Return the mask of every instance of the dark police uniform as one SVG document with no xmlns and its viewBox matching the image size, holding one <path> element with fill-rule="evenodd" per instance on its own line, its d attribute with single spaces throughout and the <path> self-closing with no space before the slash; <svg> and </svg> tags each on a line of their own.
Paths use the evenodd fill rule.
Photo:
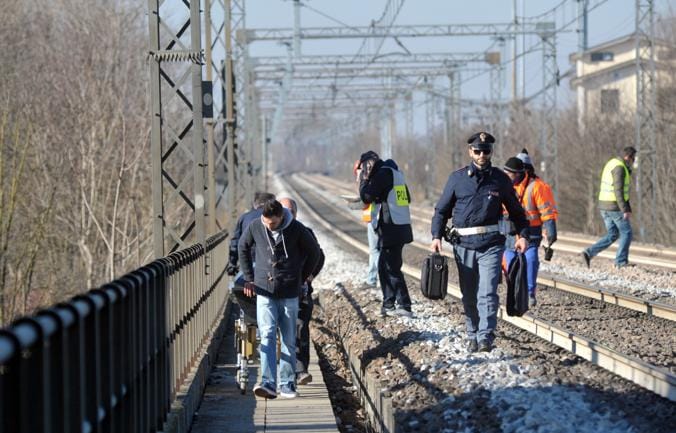
<svg viewBox="0 0 676 433">
<path fill-rule="evenodd" d="M 499 304 L 497 290 L 501 269 L 501 260 L 504 249 L 505 238 L 499 231 L 497 226 L 502 214 L 503 204 L 507 210 L 519 233 L 526 238 L 528 225 L 523 208 L 518 201 L 511 181 L 507 175 L 499 169 L 492 167 L 489 162 L 482 170 L 473 163 L 453 173 L 449 177 L 432 219 L 432 235 L 434 239 L 442 239 L 448 219 L 452 217 L 453 227 L 457 230 L 454 236 L 454 255 L 457 266 L 466 319 L 467 338 L 490 349 L 493 342 Z M 492 149 L 493 137 L 486 133 L 476 133 L 468 141 L 473 149 Z"/>
</svg>

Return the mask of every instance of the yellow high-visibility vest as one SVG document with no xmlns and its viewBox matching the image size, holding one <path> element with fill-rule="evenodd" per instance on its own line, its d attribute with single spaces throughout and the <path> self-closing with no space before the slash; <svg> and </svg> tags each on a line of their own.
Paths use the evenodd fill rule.
<svg viewBox="0 0 676 433">
<path fill-rule="evenodd" d="M 623 194 L 625 202 L 629 200 L 629 193 L 631 180 L 629 171 L 623 160 L 619 158 L 613 158 L 608 161 L 604 167 L 601 178 L 601 183 L 598 200 L 601 201 L 606 201 L 613 202 L 617 200 L 614 189 L 612 171 L 618 166 L 622 166 L 625 172 Z"/>
</svg>

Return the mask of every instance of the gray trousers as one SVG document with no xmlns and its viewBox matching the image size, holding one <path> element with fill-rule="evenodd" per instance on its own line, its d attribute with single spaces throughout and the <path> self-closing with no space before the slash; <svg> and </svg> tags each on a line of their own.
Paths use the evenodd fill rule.
<svg viewBox="0 0 676 433">
<path fill-rule="evenodd" d="M 459 282 L 465 314 L 467 338 L 492 343 L 497 322 L 497 312 L 499 308 L 499 298 L 497 292 L 497 287 L 500 279 L 501 267 L 501 261 L 504 250 L 504 245 L 491 247 L 483 251 L 470 249 L 455 245 L 454 254 L 459 276 Z"/>
</svg>

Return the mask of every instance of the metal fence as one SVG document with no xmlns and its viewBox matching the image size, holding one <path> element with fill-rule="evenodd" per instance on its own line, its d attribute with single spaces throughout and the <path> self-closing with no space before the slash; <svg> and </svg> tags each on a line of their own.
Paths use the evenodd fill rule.
<svg viewBox="0 0 676 433">
<path fill-rule="evenodd" d="M 224 272 L 227 255 L 226 232 L 222 232 L 208 239 L 206 246 L 196 245 L 148 264 L 110 283 L 13 323 L 8 328 L 0 330 L 0 433 L 11 432 L 39 433 L 44 432 L 153 432 L 161 429 L 179 388 L 198 359 L 211 330 L 219 323 L 228 296 Z"/>
</svg>

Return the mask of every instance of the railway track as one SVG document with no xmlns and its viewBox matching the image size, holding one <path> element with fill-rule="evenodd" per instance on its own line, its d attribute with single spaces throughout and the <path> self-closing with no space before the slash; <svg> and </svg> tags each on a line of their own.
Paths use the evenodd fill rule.
<svg viewBox="0 0 676 433">
<path fill-rule="evenodd" d="M 501 320 L 526 331 L 589 361 L 607 370 L 671 400 L 676 402 L 676 378 L 670 369 L 674 369 L 673 350 L 673 322 L 633 312 L 634 317 L 616 313 L 623 308 L 606 308 L 598 301 L 592 310 L 595 316 L 592 321 L 583 314 L 573 317 L 567 314 L 560 314 L 556 323 L 535 316 L 529 313 L 522 317 L 509 317 L 502 305 L 498 314 Z M 335 205 L 323 199 L 315 192 L 313 187 L 300 177 L 285 179 L 289 188 L 298 199 L 304 209 L 326 229 L 343 241 L 363 252 L 368 253 L 363 226 L 337 209 Z M 652 335 L 633 333 L 636 341 L 634 348 L 645 347 L 644 353 L 625 354 L 610 345 L 622 346 L 621 342 L 624 329 L 619 326 L 631 322 L 634 327 L 641 323 L 641 331 Z M 574 324 L 589 322 L 591 327 L 601 331 L 615 332 L 615 337 L 607 339 L 611 345 L 601 343 L 590 337 L 571 330 L 565 327 L 567 320 Z M 410 277 L 419 279 L 420 262 L 426 253 L 418 251 L 414 254 L 416 258 L 412 259 L 409 249 L 406 254 L 407 261 L 402 270 Z M 650 347 L 655 333 L 662 333 L 670 338 L 660 343 L 662 353 L 655 357 L 654 347 Z M 449 282 L 449 294 L 459 300 L 461 295 L 458 287 Z M 547 312 L 548 317 L 557 314 L 556 308 L 552 307 Z M 657 366 L 643 359 L 651 359 L 663 365 Z M 322 215 L 315 211 L 318 206 L 323 210 Z M 457 281 L 453 276 L 449 276 L 449 281 Z M 573 306 L 573 310 L 584 311 L 578 307 Z"/>
<path fill-rule="evenodd" d="M 551 288 L 618 306 L 651 316 L 676 322 L 676 307 L 659 302 L 651 301 L 610 289 L 598 287 L 580 282 L 574 281 L 549 274 L 541 272 L 538 277 L 538 286 Z M 345 193 L 345 189 L 339 189 L 334 185 L 336 181 L 326 181 L 326 177 L 314 176 L 310 177 L 302 175 L 296 175 L 299 179 L 308 184 L 314 182 L 319 178 L 319 184 L 325 188 L 336 192 Z M 337 211 L 358 222 L 359 215 L 344 208 L 338 207 Z M 427 246 L 419 241 L 412 244 L 422 250 L 427 250 Z M 441 253 L 451 258 L 450 252 L 445 251 Z M 429 218 L 424 223 L 429 224 Z"/>
<path fill-rule="evenodd" d="M 676 271 L 676 249 L 653 246 L 639 245 L 634 242 L 630 248 L 631 263 L 654 266 Z M 590 237 L 574 234 L 559 234 L 555 248 L 557 252 L 563 252 L 573 254 L 578 254 L 586 247 L 594 243 L 596 239 Z M 328 189 L 334 191 L 338 194 L 355 194 L 354 189 L 350 189 L 346 184 L 326 176 L 316 175 L 304 175 L 305 179 L 323 186 Z M 430 223 L 434 209 L 411 206 L 411 215 L 413 220 L 426 225 Z M 618 247 L 614 244 L 598 256 L 608 259 L 614 259 Z"/>
</svg>

